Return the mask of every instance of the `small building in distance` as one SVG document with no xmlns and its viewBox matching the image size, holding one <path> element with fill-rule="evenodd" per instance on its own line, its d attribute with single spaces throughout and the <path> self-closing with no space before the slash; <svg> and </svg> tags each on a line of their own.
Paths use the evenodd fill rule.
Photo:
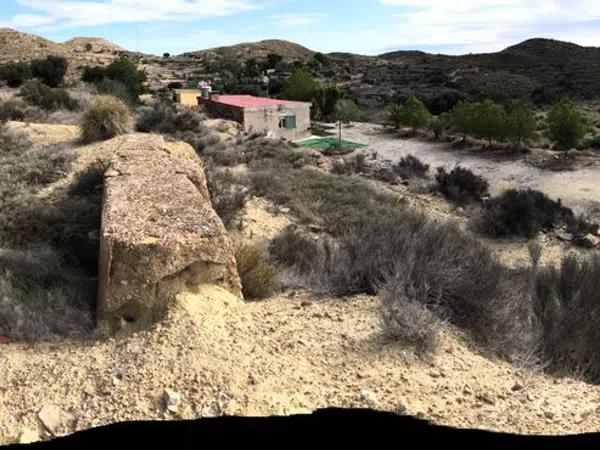
<svg viewBox="0 0 600 450">
<path fill-rule="evenodd" d="M 218 117 L 235 121 L 241 124 L 244 133 L 264 133 L 271 137 L 297 140 L 310 136 L 310 113 L 311 103 L 282 100 L 244 95 L 215 95 L 204 92 L 197 100 L 198 104 L 205 106 L 209 113 Z"/>
<path fill-rule="evenodd" d="M 197 98 L 201 95 L 201 91 L 198 89 L 174 89 L 174 98 L 175 102 L 189 107 L 194 107 L 198 105 L 198 101 Z"/>
</svg>

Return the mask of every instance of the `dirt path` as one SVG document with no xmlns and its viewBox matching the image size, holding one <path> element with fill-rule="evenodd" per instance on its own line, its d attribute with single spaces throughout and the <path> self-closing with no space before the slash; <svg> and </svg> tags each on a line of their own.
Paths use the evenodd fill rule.
<svg viewBox="0 0 600 450">
<path fill-rule="evenodd" d="M 440 166 L 451 167 L 457 164 L 466 167 L 483 176 L 489 181 L 493 196 L 508 188 L 523 187 L 530 187 L 544 192 L 555 199 L 559 198 L 563 200 L 564 204 L 572 208 L 578 213 L 588 213 L 600 217 L 600 161 L 592 166 L 574 171 L 554 172 L 533 167 L 521 159 L 512 159 L 478 155 L 472 150 L 451 150 L 447 144 L 439 144 L 413 139 L 402 139 L 382 133 L 382 126 L 363 123 L 358 123 L 344 130 L 344 138 L 367 145 L 363 150 L 368 154 L 377 151 L 379 159 L 386 159 L 394 162 L 409 154 L 415 155 L 435 169 Z"/>
</svg>

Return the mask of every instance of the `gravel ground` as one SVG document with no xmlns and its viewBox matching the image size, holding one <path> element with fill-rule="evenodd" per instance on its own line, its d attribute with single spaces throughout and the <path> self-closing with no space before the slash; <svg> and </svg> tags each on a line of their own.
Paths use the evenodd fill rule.
<svg viewBox="0 0 600 450">
<path fill-rule="evenodd" d="M 575 171 L 554 172 L 537 168 L 526 162 L 523 158 L 501 157 L 486 155 L 467 149 L 459 150 L 453 149 L 447 144 L 429 142 L 417 139 L 403 139 L 384 133 L 382 126 L 365 123 L 357 123 L 344 130 L 344 139 L 364 144 L 363 152 L 370 154 L 374 151 L 378 153 L 378 158 L 396 162 L 402 157 L 411 154 L 426 162 L 434 169 L 441 166 L 450 168 L 457 164 L 468 168 L 485 177 L 490 184 L 491 193 L 495 195 L 508 188 L 524 188 L 529 187 L 542 191 L 554 199 L 561 198 L 565 204 L 579 213 L 589 212 L 600 217 L 600 159 L 587 167 L 582 167 Z"/>
</svg>

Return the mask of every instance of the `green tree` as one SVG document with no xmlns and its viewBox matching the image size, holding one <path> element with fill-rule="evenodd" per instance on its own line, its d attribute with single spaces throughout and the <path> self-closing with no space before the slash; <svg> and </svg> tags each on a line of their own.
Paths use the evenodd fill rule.
<svg viewBox="0 0 600 450">
<path fill-rule="evenodd" d="M 401 105 L 396 105 L 391 109 L 389 118 L 397 130 L 401 126 L 411 127 L 413 136 L 416 132 L 416 129 L 427 125 L 431 116 L 425 105 L 417 98 L 413 96 L 409 96 Z"/>
<path fill-rule="evenodd" d="M 276 53 L 269 53 L 266 60 L 265 67 L 267 69 L 274 69 L 283 61 L 283 57 L 280 55 Z"/>
<path fill-rule="evenodd" d="M 488 140 L 489 145 L 492 146 L 492 140 L 495 139 L 502 140 L 504 136 L 506 120 L 506 113 L 503 108 L 490 99 L 487 99 L 482 102 L 475 105 L 474 118 L 474 130 L 477 135 Z"/>
<path fill-rule="evenodd" d="M 248 77 L 256 77 L 260 75 L 260 70 L 256 59 L 255 58 L 251 58 L 246 61 L 245 68 L 245 72 Z"/>
<path fill-rule="evenodd" d="M 461 134 L 464 142 L 468 134 L 472 133 L 474 129 L 475 113 L 475 104 L 464 100 L 458 102 L 451 111 L 450 119 L 452 128 L 457 132 Z"/>
<path fill-rule="evenodd" d="M 321 118 L 326 119 L 332 118 L 335 112 L 336 106 L 342 95 L 341 91 L 338 88 L 331 86 L 327 87 L 318 89 L 315 95 L 315 102 L 319 112 L 320 112 Z"/>
<path fill-rule="evenodd" d="M 514 100 L 507 106 L 506 131 L 506 135 L 515 148 L 519 148 L 525 140 L 532 138 L 535 135 L 536 125 L 535 115 L 531 108 L 525 103 L 518 100 Z"/>
<path fill-rule="evenodd" d="M 61 84 L 67 72 L 68 66 L 68 62 L 65 58 L 56 56 L 49 56 L 45 59 L 36 59 L 31 62 L 31 70 L 33 77 L 38 78 L 48 86 L 52 87 L 56 87 Z"/>
<path fill-rule="evenodd" d="M 286 99 L 300 101 L 304 101 L 308 102 L 313 100 L 317 91 L 319 86 L 308 72 L 301 70 L 294 70 L 291 77 L 286 83 L 283 90 L 284 95 Z"/>
<path fill-rule="evenodd" d="M 563 98 L 559 103 L 555 105 L 548 115 L 548 136 L 555 143 L 557 148 L 565 150 L 575 147 L 585 134 L 585 128 L 586 122 L 584 117 L 580 110 L 567 98 Z"/>
<path fill-rule="evenodd" d="M 353 121 L 357 121 L 360 116 L 360 111 L 358 107 L 352 100 L 346 99 L 342 99 L 337 102 L 335 109 L 335 118 L 338 123 L 339 131 L 339 140 L 341 144 L 342 138 L 342 124 L 348 124 Z"/>
<path fill-rule="evenodd" d="M 145 92 L 147 79 L 147 75 L 144 71 L 138 70 L 137 66 L 133 61 L 126 57 L 120 57 L 107 66 L 105 70 L 105 77 L 124 86 L 133 99 L 137 100 L 139 96 Z"/>
<path fill-rule="evenodd" d="M 321 65 L 329 65 L 330 62 L 328 57 L 322 53 L 318 52 L 314 54 L 314 60 Z"/>
</svg>

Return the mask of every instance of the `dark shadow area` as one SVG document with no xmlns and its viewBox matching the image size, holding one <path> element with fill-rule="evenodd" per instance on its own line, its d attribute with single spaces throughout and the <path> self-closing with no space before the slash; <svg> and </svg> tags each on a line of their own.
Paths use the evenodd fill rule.
<svg viewBox="0 0 600 450">
<path fill-rule="evenodd" d="M 76 433 L 70 436 L 27 446 L 36 449 L 59 449 L 108 448 L 130 442 L 135 443 L 137 448 L 158 448 L 195 449 L 214 443 L 221 447 L 225 444 L 248 444 L 249 440 L 261 445 L 270 444 L 284 445 L 288 443 L 300 444 L 329 443 L 338 445 L 347 443 L 375 445 L 391 438 L 401 448 L 418 448 L 444 440 L 444 445 L 461 444 L 474 444 L 484 448 L 511 449 L 531 445 L 546 449 L 565 448 L 575 445 L 579 448 L 595 448 L 600 435 L 592 434 L 573 436 L 523 436 L 437 426 L 425 420 L 389 413 L 358 409 L 328 409 L 318 411 L 310 415 L 262 418 L 223 417 L 182 422 L 137 422 L 116 424 Z M 5 448 L 26 448 L 23 444 Z"/>
</svg>

